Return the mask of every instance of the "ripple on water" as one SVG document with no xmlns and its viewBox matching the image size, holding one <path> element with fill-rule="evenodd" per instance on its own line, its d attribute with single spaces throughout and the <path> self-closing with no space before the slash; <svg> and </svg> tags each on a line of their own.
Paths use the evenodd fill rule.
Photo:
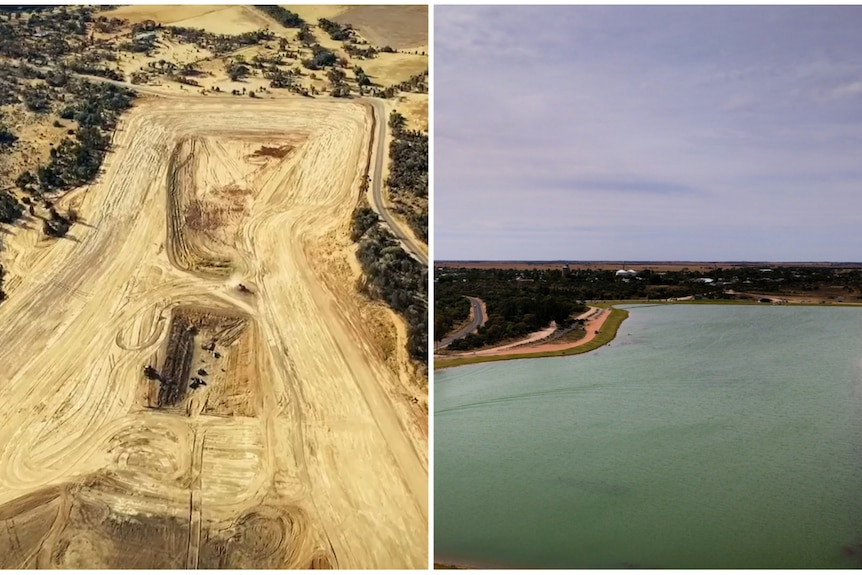
<svg viewBox="0 0 862 575">
<path fill-rule="evenodd" d="M 858 328 L 862 309 L 731 306 L 675 306 L 671 307 L 633 307 L 614 345 L 583 356 L 488 363 L 440 371 L 435 376 L 435 553 L 441 557 L 460 557 L 486 563 L 556 567 L 760 567 L 854 567 L 854 546 L 862 542 L 862 334 Z"/>
</svg>

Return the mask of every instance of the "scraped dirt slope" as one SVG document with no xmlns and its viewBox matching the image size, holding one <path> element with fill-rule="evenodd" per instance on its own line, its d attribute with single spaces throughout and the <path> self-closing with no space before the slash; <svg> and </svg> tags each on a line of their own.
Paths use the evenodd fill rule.
<svg viewBox="0 0 862 575">
<path fill-rule="evenodd" d="M 27 273 L 0 311 L 0 567 L 271 568 L 421 568 L 427 564 L 427 464 L 384 389 L 393 376 L 368 349 L 349 317 L 347 293 L 322 280 L 327 271 L 308 254 L 321 250 L 326 237 L 346 233 L 368 161 L 372 119 L 361 104 L 302 100 L 223 102 L 168 99 L 140 104 L 123 118 L 101 179 L 82 196 L 74 238 L 36 244 L 14 268 Z M 189 384 L 197 376 L 206 384 Z"/>
</svg>

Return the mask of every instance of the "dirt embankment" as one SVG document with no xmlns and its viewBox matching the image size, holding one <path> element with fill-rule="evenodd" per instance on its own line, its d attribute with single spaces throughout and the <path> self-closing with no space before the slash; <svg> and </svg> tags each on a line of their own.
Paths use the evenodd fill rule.
<svg viewBox="0 0 862 575">
<path fill-rule="evenodd" d="M 468 352 L 447 354 L 439 357 L 452 358 L 457 358 L 475 356 L 483 356 L 492 357 L 517 355 L 529 353 L 551 352 L 572 349 L 586 344 L 592 341 L 601 330 L 605 322 L 610 315 L 611 309 L 590 307 L 587 311 L 579 315 L 577 319 L 584 321 L 584 335 L 580 338 L 563 342 L 544 342 L 540 341 L 552 334 L 556 327 L 552 327 L 529 335 L 521 340 L 503 345 Z"/>
</svg>

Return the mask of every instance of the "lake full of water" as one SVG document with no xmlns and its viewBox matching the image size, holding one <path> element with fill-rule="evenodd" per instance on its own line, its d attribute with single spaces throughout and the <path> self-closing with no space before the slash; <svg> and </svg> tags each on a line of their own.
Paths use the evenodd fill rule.
<svg viewBox="0 0 862 575">
<path fill-rule="evenodd" d="M 862 309 L 776 306 L 677 305 L 628 307 L 630 314 L 611 345 L 581 356 L 497 362 L 444 370 L 435 373 L 434 455 L 435 556 L 438 560 L 504 566 L 592 568 L 837 568 L 862 566 Z"/>
</svg>

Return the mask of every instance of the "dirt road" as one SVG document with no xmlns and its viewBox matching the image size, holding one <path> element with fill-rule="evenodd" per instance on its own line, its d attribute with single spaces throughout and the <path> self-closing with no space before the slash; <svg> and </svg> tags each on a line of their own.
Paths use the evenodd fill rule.
<svg viewBox="0 0 862 575">
<path fill-rule="evenodd" d="M 605 322 L 610 315 L 611 309 L 605 308 L 589 307 L 587 311 L 579 315 L 577 319 L 584 321 L 585 335 L 576 341 L 564 342 L 537 342 L 538 339 L 544 339 L 554 331 L 550 328 L 529 336 L 516 342 L 470 352 L 455 353 L 437 357 L 455 358 L 473 356 L 502 356 L 563 350 L 580 346 L 592 341 L 602 328 Z"/>
<path fill-rule="evenodd" d="M 372 118 L 366 106 L 303 99 L 241 102 L 175 98 L 140 103 L 123 118 L 99 183 L 61 202 L 61 210 L 74 203 L 82 221 L 65 240 L 42 240 L 35 218 L 9 251 L 14 293 L 0 308 L 0 555 L 0 567 L 418 568 L 427 565 L 427 457 L 423 442 L 386 389 L 398 388 L 397 377 L 374 352 L 356 320 L 354 289 L 330 262 L 311 256 L 321 252 L 352 255 L 346 237 L 368 160 Z"/>
</svg>

